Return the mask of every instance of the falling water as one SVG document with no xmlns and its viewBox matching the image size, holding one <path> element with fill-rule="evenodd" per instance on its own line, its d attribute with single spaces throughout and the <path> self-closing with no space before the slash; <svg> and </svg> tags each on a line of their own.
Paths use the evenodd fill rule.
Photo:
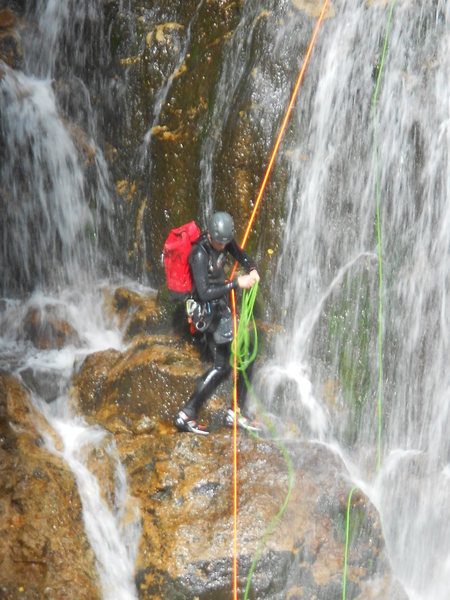
<svg viewBox="0 0 450 600">
<path fill-rule="evenodd" d="M 73 142 L 64 125 L 55 105 L 55 98 L 49 82 L 8 71 L 3 79 L 0 94 L 0 101 L 3 107 L 1 119 L 9 154 L 0 167 L 3 185 L 8 195 L 6 218 L 2 222 L 2 252 L 5 258 L 1 292 L 5 293 L 18 286 L 29 290 L 38 281 L 44 284 L 75 283 L 93 268 L 92 250 L 88 244 L 83 243 L 87 230 L 93 231 L 94 222 L 84 197 L 84 178 Z"/>
<path fill-rule="evenodd" d="M 105 444 L 106 432 L 94 427 L 89 427 L 81 420 L 68 420 L 46 414 L 49 422 L 60 436 L 64 444 L 62 453 L 56 450 L 50 437 L 46 437 L 48 447 L 65 459 L 75 475 L 83 507 L 83 512 L 88 539 L 95 553 L 103 594 L 104 600 L 132 600 L 136 598 L 134 579 L 134 568 L 140 532 L 138 506 L 134 506 L 134 514 L 127 515 L 127 506 L 129 500 L 124 469 L 117 457 L 117 453 L 114 443 Z M 96 478 L 85 465 L 87 448 L 103 448 L 116 464 L 115 478 L 114 503 L 111 507 L 102 496 L 102 490 Z"/>
<path fill-rule="evenodd" d="M 43 432 L 48 448 L 62 457 L 73 471 L 81 498 L 86 534 L 94 552 L 104 600 L 132 599 L 137 597 L 134 579 L 134 566 L 140 534 L 138 505 L 129 496 L 124 472 L 113 441 L 99 428 L 91 427 L 72 411 L 68 391 L 74 367 L 89 353 L 110 348 L 121 349 L 121 336 L 116 325 L 106 321 L 102 309 L 104 295 L 101 277 L 105 272 L 102 235 L 110 248 L 112 209 L 111 184 L 105 158 L 97 144 L 98 131 L 89 91 L 79 76 L 84 73 L 90 52 L 95 52 L 95 45 L 79 43 L 88 29 L 94 40 L 100 40 L 102 2 L 50 1 L 36 4 L 37 31 L 23 40 L 25 72 L 15 72 L 5 66 L 0 88 L 0 126 L 7 150 L 1 153 L 0 178 L 6 199 L 1 231 L 2 293 L 4 299 L 0 313 L 0 368 L 16 375 L 30 389 L 32 402 L 44 415 L 61 439 L 62 450 Z M 25 340 L 21 329 L 28 308 L 45 315 L 48 308 L 76 331 L 76 340 L 61 350 L 38 350 Z M 89 456 L 97 447 L 109 456 L 114 475 L 113 500 L 105 498 L 101 483 L 88 468 Z M 55 90 L 55 75 L 67 85 L 67 90 Z M 71 129 L 64 117 L 64 109 L 71 110 Z M 101 50 L 96 56 L 97 63 L 106 58 Z"/>
<path fill-rule="evenodd" d="M 95 554 L 104 600 L 131 600 L 136 597 L 134 578 L 134 567 L 140 536 L 139 506 L 129 497 L 124 469 L 119 460 L 114 441 L 108 437 L 106 432 L 98 427 L 88 425 L 82 416 L 74 414 L 69 401 L 69 387 L 75 364 L 80 364 L 88 353 L 114 348 L 122 349 L 120 330 L 105 323 L 102 311 L 102 289 L 91 289 L 90 295 L 76 293 L 67 289 L 58 298 L 35 292 L 27 302 L 10 300 L 7 307 L 0 315 L 0 368 L 12 373 L 30 389 L 32 401 L 44 416 L 62 443 L 62 449 L 54 446 L 54 438 L 45 431 L 41 432 L 48 448 L 66 461 L 75 476 L 81 501 L 87 537 Z M 44 307 L 50 305 L 55 306 L 78 334 L 83 342 L 81 346 L 68 345 L 64 348 L 44 351 L 38 350 L 20 338 L 20 326 L 28 309 Z M 111 494 L 105 494 L 103 483 L 87 468 L 96 450 L 109 457 L 114 476 L 114 487 Z"/>
<path fill-rule="evenodd" d="M 286 333 L 279 336 L 274 361 L 267 369 L 273 401 L 282 406 L 301 421 L 313 404 L 306 405 L 299 388 L 286 383 L 307 373 L 316 403 L 328 414 L 328 439 L 335 439 L 354 466 L 353 476 L 365 481 L 365 487 L 380 512 L 394 573 L 403 581 L 412 599 L 441 600 L 448 598 L 450 575 L 450 492 L 449 469 L 450 383 L 448 365 L 450 321 L 450 220 L 449 187 L 450 91 L 450 3 L 404 1 L 395 3 L 376 108 L 372 105 L 391 3 L 336 2 L 336 16 L 323 24 L 308 76 L 297 105 L 297 141 L 290 160 L 283 245 L 275 287 L 284 291 L 279 300 L 286 318 Z M 378 422 L 377 411 L 379 374 L 382 378 L 381 400 L 381 468 L 376 474 Z M 377 262 L 376 186 L 380 190 L 381 273 Z M 333 402 L 327 404 L 325 389 L 335 389 Z M 382 343 L 380 365 L 378 339 L 379 325 Z M 367 452 L 373 456 L 367 465 Z"/>
</svg>

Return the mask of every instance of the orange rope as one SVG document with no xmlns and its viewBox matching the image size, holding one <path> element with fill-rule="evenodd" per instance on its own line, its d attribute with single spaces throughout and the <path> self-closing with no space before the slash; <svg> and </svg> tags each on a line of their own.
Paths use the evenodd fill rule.
<svg viewBox="0 0 450 600">
<path fill-rule="evenodd" d="M 329 0 L 325 0 L 317 22 L 306 54 L 287 110 L 283 121 L 267 168 L 252 212 L 240 247 L 245 248 L 254 220 L 272 169 L 277 153 L 283 137 L 301 84 L 318 34 L 319 29 L 324 18 L 326 10 Z M 238 265 L 236 263 L 232 274 L 232 278 Z"/>
<path fill-rule="evenodd" d="M 231 290 L 231 297 L 233 316 L 233 332 L 234 338 L 233 342 L 234 346 L 233 371 L 234 382 L 233 393 L 233 409 L 235 416 L 233 427 L 233 487 L 234 499 L 233 503 L 234 529 L 233 580 L 234 600 L 238 599 L 237 592 L 237 518 L 238 508 L 237 477 L 238 473 L 237 464 L 237 412 L 238 408 L 237 403 L 237 316 L 235 291 Z"/>
<path fill-rule="evenodd" d="M 242 240 L 241 247 L 245 248 L 258 209 L 278 151 L 280 145 L 283 137 L 301 84 L 322 22 L 324 18 L 326 10 L 329 0 L 325 0 L 317 22 L 307 51 L 283 121 L 268 165 L 246 229 Z M 238 599 L 237 578 L 237 508 L 238 504 L 237 473 L 237 420 L 235 417 L 233 429 L 233 439 L 234 455 L 233 459 L 234 471 L 234 501 L 233 505 L 234 515 L 234 543 L 233 572 L 233 596 L 234 600 Z M 237 318 L 235 293 L 232 289 L 231 296 L 233 315 L 234 347 L 235 348 L 233 366 L 234 379 L 233 398 L 233 409 L 237 417 L 237 354 L 236 350 L 237 338 Z M 237 269 L 237 263 L 236 261 L 230 279 L 233 279 Z"/>
</svg>

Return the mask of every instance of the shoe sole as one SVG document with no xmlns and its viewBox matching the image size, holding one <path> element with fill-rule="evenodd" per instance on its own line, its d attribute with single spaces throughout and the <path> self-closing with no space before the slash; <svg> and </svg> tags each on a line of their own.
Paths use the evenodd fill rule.
<svg viewBox="0 0 450 600">
<path fill-rule="evenodd" d="M 243 430 L 252 432 L 257 433 L 262 431 L 262 429 L 260 428 L 253 427 L 250 425 L 245 425 L 243 424 L 238 421 L 237 425 L 239 429 L 243 429 Z M 225 425 L 230 428 L 233 428 L 235 422 L 227 419 L 225 421 Z"/>
<path fill-rule="evenodd" d="M 203 430 L 190 427 L 188 423 L 184 422 L 179 424 L 175 422 L 174 424 L 178 431 L 183 432 L 191 433 L 206 436 L 204 435 L 209 435 L 209 430 Z"/>
</svg>

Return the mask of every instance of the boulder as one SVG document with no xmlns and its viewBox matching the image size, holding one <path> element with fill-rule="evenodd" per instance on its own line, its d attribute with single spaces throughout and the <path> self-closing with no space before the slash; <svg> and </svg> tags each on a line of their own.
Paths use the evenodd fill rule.
<svg viewBox="0 0 450 600">
<path fill-rule="evenodd" d="M 233 432 L 224 427 L 222 418 L 230 396 L 229 384 L 224 384 L 200 416 L 211 424 L 212 432 L 207 438 L 178 433 L 172 424 L 174 414 L 195 384 L 195 377 L 205 369 L 199 350 L 174 336 L 136 336 L 126 352 L 109 351 L 88 356 L 73 379 L 72 397 L 87 418 L 114 433 L 120 457 L 126 469 L 130 494 L 139 501 L 142 529 L 136 568 L 136 579 L 140 598 L 229 598 L 233 579 L 234 517 L 233 512 Z M 344 562 L 347 501 L 350 489 L 347 473 L 339 457 L 325 446 L 291 438 L 284 452 L 269 425 L 265 437 L 255 438 L 238 431 L 238 510 L 237 553 L 239 595 L 243 594 L 251 570 L 250 597 L 270 600 L 338 597 L 341 593 Z M 352 497 L 347 584 L 347 598 L 406 599 L 406 595 L 392 576 L 388 562 L 378 513 L 367 497 L 357 490 Z"/>
<path fill-rule="evenodd" d="M 0 60 L 2 60 L 13 69 L 20 69 L 23 64 L 23 54 L 20 39 L 15 29 L 16 23 L 16 17 L 14 13 L 9 7 L 5 9 L 0 10 Z M 0 80 L 1 78 L 1 71 L 0 73 Z"/>
<path fill-rule="evenodd" d="M 143 429 L 168 426 L 179 407 L 185 402 L 193 389 L 197 376 L 206 368 L 196 352 L 195 348 L 173 336 L 161 335 L 138 336 L 124 353 L 109 350 L 89 355 L 82 364 L 73 381 L 72 398 L 79 406 L 80 411 L 90 420 L 101 425 L 114 433 L 125 429 L 131 433 Z"/>
<path fill-rule="evenodd" d="M 14 377 L 0 372 L 0 463 L 1 467 L 0 490 L 0 598 L 12 600 L 18 599 L 58 598 L 94 600 L 101 597 L 94 555 L 85 535 L 82 517 L 82 509 L 74 476 L 63 460 L 51 453 L 43 446 L 42 431 L 53 435 L 47 423 L 30 402 L 28 393 Z"/>
<path fill-rule="evenodd" d="M 23 332 L 23 338 L 30 341 L 35 346 L 40 349 L 59 349 L 70 344 L 80 346 L 80 340 L 76 331 L 69 322 L 64 319 L 59 313 L 57 307 L 48 305 L 41 309 L 34 307 L 30 307 L 25 316 L 22 328 Z"/>
</svg>

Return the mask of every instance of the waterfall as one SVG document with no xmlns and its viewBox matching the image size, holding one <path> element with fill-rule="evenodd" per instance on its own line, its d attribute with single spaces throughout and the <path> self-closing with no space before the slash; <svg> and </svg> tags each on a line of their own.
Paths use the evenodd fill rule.
<svg viewBox="0 0 450 600">
<path fill-rule="evenodd" d="M 268 405 L 297 419 L 305 436 L 324 436 L 337 441 L 344 455 L 351 457 L 354 478 L 363 480 L 382 517 L 383 528 L 394 572 L 404 583 L 412 599 L 441 600 L 447 599 L 450 576 L 449 462 L 450 458 L 450 382 L 448 364 L 450 321 L 450 265 L 449 142 L 450 4 L 442 1 L 423 3 L 398 1 L 394 8 L 376 108 L 372 104 L 391 3 L 359 3 L 344 1 L 336 6 L 336 16 L 323 24 L 304 86 L 297 103 L 293 126 L 297 133 L 288 161 L 289 179 L 285 198 L 286 208 L 281 250 L 274 289 L 283 291 L 278 298 L 287 331 L 278 337 L 274 357 L 263 373 L 265 389 L 271 389 Z M 381 468 L 376 474 L 378 421 L 377 402 L 380 371 L 382 375 L 381 431 Z M 380 220 L 382 275 L 380 282 L 377 255 L 376 185 L 380 189 Z M 315 403 L 327 415 L 328 431 L 308 421 Z M 378 363 L 378 310 L 381 314 L 382 364 Z M 309 379 L 309 386 L 291 385 L 301 376 Z"/>
<path fill-rule="evenodd" d="M 87 2 L 49 0 L 32 4 L 30 18 L 38 24 L 32 35 L 23 37 L 24 72 L 13 71 L 2 64 L 0 91 L 0 130 L 6 145 L 0 151 L 0 181 L 4 212 L 1 223 L 2 303 L 0 314 L 0 367 L 15 375 L 30 389 L 32 402 L 41 411 L 62 441 L 56 448 L 53 438 L 42 432 L 48 448 L 63 458 L 72 470 L 78 486 L 87 538 L 94 550 L 104 600 L 132 599 L 137 597 L 134 568 L 140 534 L 138 506 L 128 493 L 124 467 L 120 463 L 114 441 L 101 429 L 90 426 L 71 409 L 68 390 L 74 367 L 89 353 L 110 348 L 123 348 L 117 325 L 106 321 L 102 309 L 105 283 L 100 277 L 111 273 L 104 250 L 114 248 L 112 184 L 106 161 L 100 147 L 101 137 L 91 95 L 103 82 L 90 81 L 89 90 L 82 75 L 90 76 L 89 61 L 101 64 L 107 61 L 107 45 L 101 43 L 103 2 Z M 76 341 L 60 350 L 38 350 L 24 339 L 21 331 L 27 311 L 31 309 L 45 315 L 49 309 L 76 333 Z M 104 497 L 101 481 L 88 468 L 90 453 L 100 448 L 109 457 L 114 481 L 111 498 Z M 93 44 L 84 43 L 92 35 Z"/>
<path fill-rule="evenodd" d="M 138 506 L 134 506 L 134 514 L 129 524 L 124 526 L 127 515 L 128 494 L 124 469 L 117 457 L 117 451 L 113 442 L 105 443 L 105 432 L 95 427 L 88 428 L 81 420 L 69 421 L 47 415 L 49 421 L 64 443 L 64 448 L 61 453 L 55 449 L 49 436 L 46 437 L 48 447 L 67 461 L 75 476 L 83 506 L 83 511 L 88 539 L 95 553 L 103 594 L 104 600 L 132 600 L 137 597 L 134 580 L 134 568 L 140 534 Z M 103 499 L 101 489 L 96 478 L 85 465 L 87 448 L 104 448 L 116 464 L 115 479 L 115 505 L 111 506 Z"/>
<path fill-rule="evenodd" d="M 0 91 L 0 128 L 5 144 L 1 151 L 0 175 L 5 208 L 1 226 L 4 273 L 1 290 L 4 295 L 32 290 L 37 286 L 59 288 L 65 285 L 84 285 L 95 277 L 100 266 L 106 266 L 102 251 L 104 245 L 113 246 L 111 232 L 113 213 L 110 177 L 104 156 L 98 145 L 98 131 L 89 91 L 79 75 L 85 68 L 88 54 L 78 37 L 89 26 L 93 29 L 96 18 L 103 13 L 91 5 L 69 2 L 47 2 L 36 5 L 39 28 L 30 35 L 23 35 L 25 72 L 12 71 L 5 66 Z M 53 79 L 63 71 L 65 78 Z M 67 120 L 67 112 L 71 113 L 70 126 Z M 102 62 L 102 52 L 97 59 Z M 79 46 L 85 50 L 76 51 Z"/>
<path fill-rule="evenodd" d="M 74 284 L 84 278 L 93 268 L 93 251 L 85 241 L 86 231 L 94 229 L 94 222 L 84 196 L 84 175 L 73 142 L 57 110 L 54 95 L 49 82 L 19 73 L 7 72 L 3 79 L 0 91 L 0 101 L 4 108 L 1 113 L 1 124 L 7 144 L 8 152 L 0 167 L 2 182 L 7 195 L 6 217 L 2 222 L 2 252 L 6 259 L 2 288 L 4 294 L 17 286 L 30 290 L 38 281 L 42 285 L 57 285 L 63 282 Z"/>
</svg>

